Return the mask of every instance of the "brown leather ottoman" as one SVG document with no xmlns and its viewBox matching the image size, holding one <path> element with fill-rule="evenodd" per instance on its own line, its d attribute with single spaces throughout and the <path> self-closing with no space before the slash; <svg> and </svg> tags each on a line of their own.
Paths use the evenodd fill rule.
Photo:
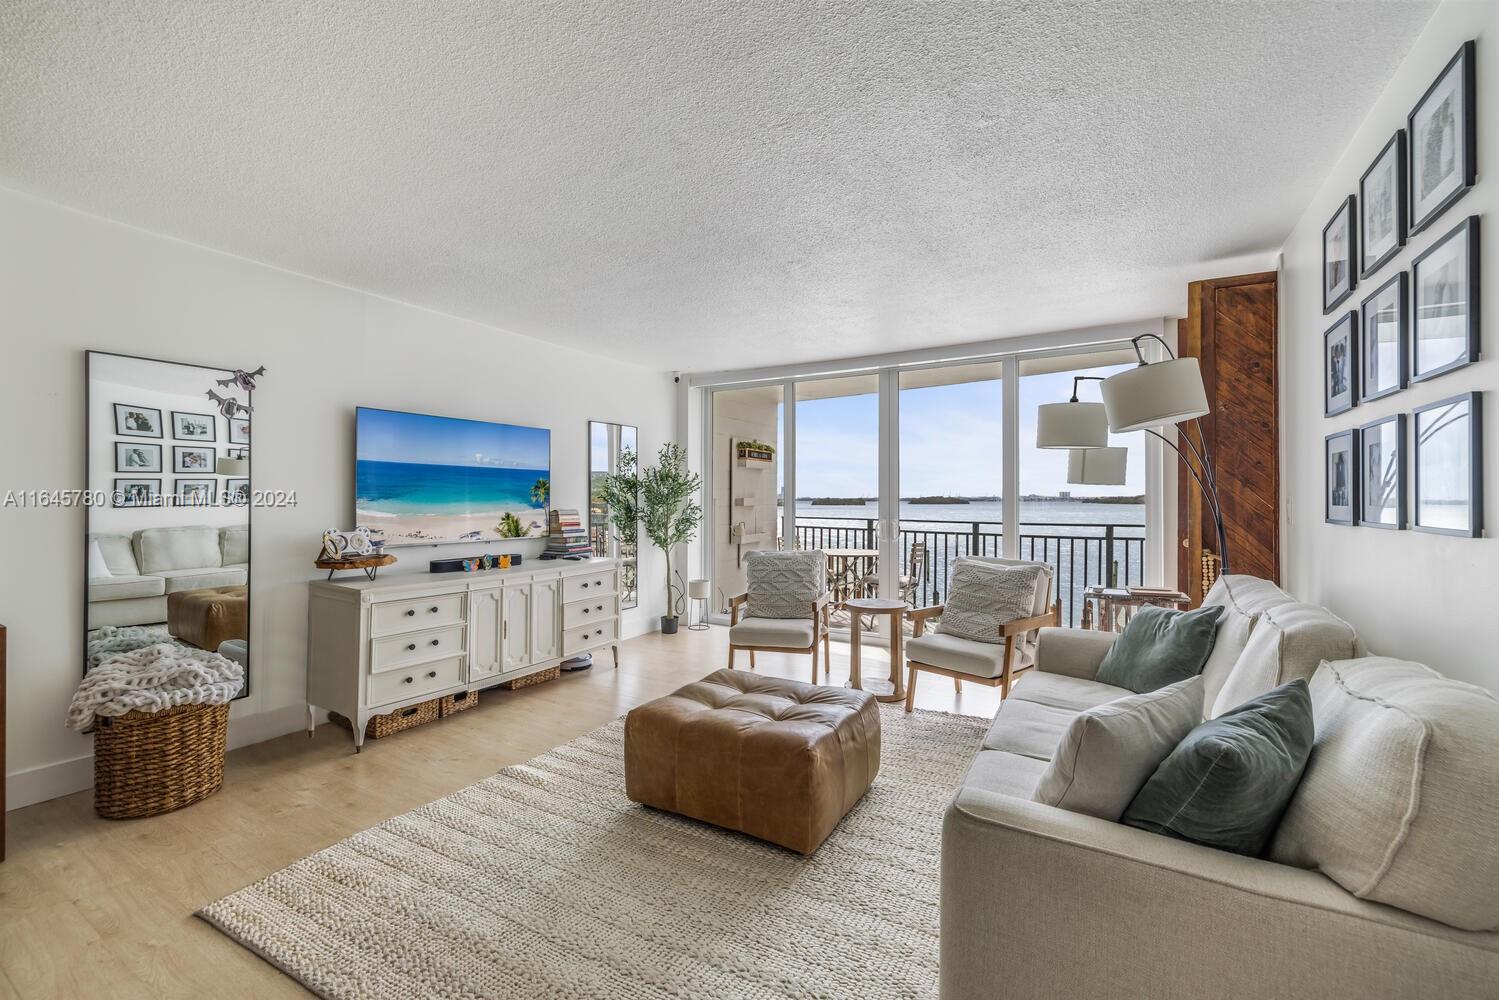
<svg viewBox="0 0 1499 1000">
<path fill-rule="evenodd" d="M 820 686 L 725 669 L 629 712 L 625 725 L 626 792 L 630 800 L 761 838 L 804 854 L 812 854 L 869 788 L 879 769 L 880 723 L 877 701 L 867 692 Z"/>
<path fill-rule="evenodd" d="M 246 586 L 234 586 L 175 592 L 167 595 L 167 620 L 169 634 L 201 649 L 216 651 L 224 640 L 247 638 L 248 600 Z"/>
</svg>

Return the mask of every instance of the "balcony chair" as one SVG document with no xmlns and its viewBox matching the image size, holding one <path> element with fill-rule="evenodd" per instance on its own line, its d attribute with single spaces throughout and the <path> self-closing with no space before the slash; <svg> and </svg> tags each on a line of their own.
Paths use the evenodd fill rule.
<svg viewBox="0 0 1499 1000">
<path fill-rule="evenodd" d="M 980 641 L 942 632 L 926 633 L 926 624 L 941 616 L 946 605 L 937 605 L 907 611 L 906 617 L 913 625 L 913 637 L 905 642 L 908 671 L 905 711 L 913 711 L 918 674 L 923 671 L 951 677 L 959 694 L 964 680 L 1000 688 L 1002 697 L 1008 697 L 1014 675 L 1030 668 L 1035 663 L 1035 647 L 1040 627 L 1060 626 L 1060 603 L 1051 601 L 1054 567 L 1047 563 L 984 557 L 965 556 L 960 559 L 1006 566 L 1041 566 L 1030 615 L 999 626 L 994 642 Z"/>
<path fill-rule="evenodd" d="M 906 572 L 898 579 L 899 597 L 909 606 L 913 606 L 919 588 L 926 578 L 926 567 L 927 547 L 925 541 L 912 541 L 908 554 Z M 879 578 L 877 574 L 870 574 L 860 578 L 855 588 L 858 597 L 871 597 L 878 596 L 879 586 Z"/>
<path fill-rule="evenodd" d="M 761 550 L 748 553 L 745 558 L 748 591 L 730 599 L 730 621 L 728 667 L 734 670 L 737 650 L 748 651 L 751 669 L 755 668 L 755 651 L 811 654 L 813 684 L 818 683 L 818 646 L 821 642 L 825 678 L 830 678 L 831 659 L 829 609 L 832 597 L 827 588 L 826 555 L 821 551 L 777 551 Z"/>
</svg>

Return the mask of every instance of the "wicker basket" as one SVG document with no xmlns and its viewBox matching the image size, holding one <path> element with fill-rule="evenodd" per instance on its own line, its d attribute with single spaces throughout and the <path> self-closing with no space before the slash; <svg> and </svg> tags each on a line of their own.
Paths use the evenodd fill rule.
<svg viewBox="0 0 1499 1000">
<path fill-rule="evenodd" d="M 507 690 L 517 690 L 558 679 L 561 675 L 561 670 L 559 666 L 555 666 L 502 683 L 500 687 Z"/>
<path fill-rule="evenodd" d="M 444 718 L 473 707 L 477 704 L 479 692 L 475 690 L 448 695 L 440 699 L 439 712 L 439 717 Z"/>
<path fill-rule="evenodd" d="M 373 716 L 366 721 L 365 739 L 381 739 L 439 719 L 439 699 L 433 699 L 402 708 L 389 713 Z M 329 712 L 329 720 L 347 729 L 353 729 L 349 719 L 335 712 Z"/>
<path fill-rule="evenodd" d="M 223 781 L 229 704 L 180 706 L 151 713 L 133 711 L 121 716 L 100 718 L 94 734 L 94 807 L 99 816 L 112 819 L 139 818 L 158 815 L 188 806 L 218 791 Z"/>
</svg>

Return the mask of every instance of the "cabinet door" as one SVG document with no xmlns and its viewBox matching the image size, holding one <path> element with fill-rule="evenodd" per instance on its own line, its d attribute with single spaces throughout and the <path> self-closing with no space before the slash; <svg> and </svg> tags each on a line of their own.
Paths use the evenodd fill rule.
<svg viewBox="0 0 1499 1000">
<path fill-rule="evenodd" d="M 501 671 L 502 592 L 499 588 L 476 592 L 471 595 L 469 655 L 469 674 L 470 680 Z"/>
<path fill-rule="evenodd" d="M 530 585 L 525 584 L 503 587 L 503 598 L 501 644 L 502 669 L 509 670 L 526 666 L 531 663 L 531 646 Z"/>
<path fill-rule="evenodd" d="M 561 655 L 560 603 L 561 599 L 561 579 L 537 581 L 532 584 L 532 663 L 555 658 Z"/>
</svg>

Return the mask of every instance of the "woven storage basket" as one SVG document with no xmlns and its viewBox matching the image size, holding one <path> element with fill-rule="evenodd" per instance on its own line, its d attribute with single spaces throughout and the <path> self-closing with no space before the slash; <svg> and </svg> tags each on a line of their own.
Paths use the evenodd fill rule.
<svg viewBox="0 0 1499 1000">
<path fill-rule="evenodd" d="M 94 808 L 101 817 L 116 819 L 149 817 L 185 807 L 215 793 L 223 783 L 229 704 L 215 705 L 185 705 L 150 713 L 135 710 L 118 717 L 101 717 L 94 733 Z"/>
<path fill-rule="evenodd" d="M 439 699 L 433 699 L 367 719 L 364 738 L 371 739 L 381 739 L 439 719 Z M 352 721 L 337 713 L 329 712 L 329 720 L 347 729 L 352 729 Z"/>
<path fill-rule="evenodd" d="M 473 707 L 477 704 L 479 692 L 475 691 L 461 692 L 443 697 L 440 701 L 439 710 L 439 717 L 444 718 Z"/>
<path fill-rule="evenodd" d="M 555 666 L 502 683 L 500 687 L 507 690 L 517 690 L 558 679 L 561 675 L 560 667 Z"/>
</svg>

